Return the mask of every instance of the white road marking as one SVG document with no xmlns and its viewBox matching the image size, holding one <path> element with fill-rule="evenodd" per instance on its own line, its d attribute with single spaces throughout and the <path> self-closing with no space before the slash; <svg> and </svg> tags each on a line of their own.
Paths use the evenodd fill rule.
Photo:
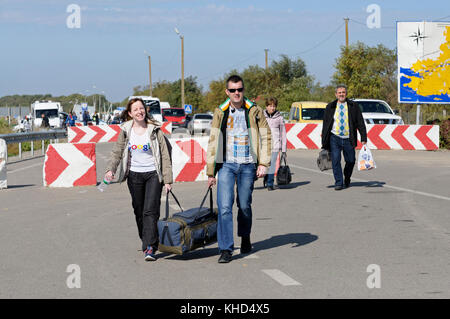
<svg viewBox="0 0 450 319">
<path fill-rule="evenodd" d="M 284 273 L 277 269 L 265 269 L 261 271 L 263 272 L 276 281 L 282 285 L 285 286 L 302 285 Z"/>
<path fill-rule="evenodd" d="M 439 195 L 423 192 L 405 188 L 383 184 L 382 187 L 389 188 L 402 191 L 411 193 L 424 196 L 440 199 L 450 201 L 450 197 L 447 197 Z M 323 172 L 317 169 L 313 169 L 307 168 L 292 164 L 288 165 L 299 169 L 300 169 L 312 172 L 322 174 L 333 176 L 333 175 L 334 174 L 330 173 Z M 355 178 L 352 177 L 352 181 L 366 182 L 370 182 L 371 181 Z"/>
<path fill-rule="evenodd" d="M 25 170 L 31 168 L 39 166 L 43 166 L 43 163 L 38 163 L 36 164 L 35 164 L 21 168 L 15 169 L 16 170 L 7 171 L 8 175 L 9 174 Z"/>
<path fill-rule="evenodd" d="M 259 256 L 258 256 L 254 254 L 250 254 L 242 258 L 247 259 L 259 259 Z M 236 249 L 236 254 L 241 254 L 240 249 Z"/>
</svg>

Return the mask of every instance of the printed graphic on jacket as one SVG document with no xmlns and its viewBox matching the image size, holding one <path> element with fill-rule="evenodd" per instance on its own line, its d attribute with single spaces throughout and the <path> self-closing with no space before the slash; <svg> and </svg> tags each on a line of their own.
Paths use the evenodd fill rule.
<svg viewBox="0 0 450 319">
<path fill-rule="evenodd" d="M 245 117 L 245 111 L 242 107 L 241 109 L 234 109 L 234 112 L 230 110 L 229 116 L 227 120 L 227 150 L 226 161 L 230 163 L 253 163 L 253 158 L 250 152 L 249 138 L 249 134 Z"/>
</svg>

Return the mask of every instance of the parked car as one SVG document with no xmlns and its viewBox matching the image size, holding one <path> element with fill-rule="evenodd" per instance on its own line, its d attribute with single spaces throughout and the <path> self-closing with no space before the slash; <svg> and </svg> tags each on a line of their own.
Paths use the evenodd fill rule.
<svg viewBox="0 0 450 319">
<path fill-rule="evenodd" d="M 196 133 L 197 132 L 201 132 L 201 133 L 205 132 L 209 133 L 210 131 L 213 118 L 213 115 L 205 113 L 197 113 L 199 114 L 194 114 L 191 121 L 190 121 L 188 125 L 188 129 L 191 134 L 192 135 Z"/>
<path fill-rule="evenodd" d="M 162 112 L 163 119 L 168 121 L 172 123 L 172 128 L 184 127 L 186 121 L 186 117 L 185 110 L 182 108 L 164 108 L 163 107 Z"/>
<path fill-rule="evenodd" d="M 296 102 L 292 103 L 291 108 L 289 115 L 289 122 L 294 123 L 322 123 L 323 119 L 324 113 L 327 103 L 323 102 L 309 101 L 302 101 L 300 102 Z"/>
<path fill-rule="evenodd" d="M 375 99 L 354 99 L 353 102 L 357 103 L 361 110 L 364 119 L 367 124 L 405 124 L 401 117 L 394 112 L 390 106 L 386 101 Z"/>
</svg>

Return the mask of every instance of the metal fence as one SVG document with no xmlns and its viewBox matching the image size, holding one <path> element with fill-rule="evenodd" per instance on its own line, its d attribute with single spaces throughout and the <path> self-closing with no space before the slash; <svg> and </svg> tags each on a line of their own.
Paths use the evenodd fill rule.
<svg viewBox="0 0 450 319">
<path fill-rule="evenodd" d="M 31 113 L 31 109 L 30 106 L 19 106 L 15 107 L 0 107 L 0 117 L 8 117 L 6 116 L 14 117 L 21 116 L 21 118 L 24 118 L 26 114 L 27 115 Z"/>
<path fill-rule="evenodd" d="M 34 157 L 34 141 L 41 141 L 42 154 L 44 154 L 44 141 L 48 140 L 53 141 L 57 143 L 61 138 L 67 138 L 67 130 L 52 130 L 50 131 L 29 132 L 25 133 L 0 134 L 0 139 L 4 139 L 7 145 L 10 144 L 15 144 L 15 143 L 19 144 L 19 158 L 22 159 L 22 142 L 31 142 L 31 156 Z"/>
</svg>

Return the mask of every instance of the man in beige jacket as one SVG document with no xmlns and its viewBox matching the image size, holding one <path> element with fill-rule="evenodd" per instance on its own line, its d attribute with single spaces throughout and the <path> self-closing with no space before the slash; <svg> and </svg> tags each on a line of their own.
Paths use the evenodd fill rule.
<svg viewBox="0 0 450 319">
<path fill-rule="evenodd" d="M 251 205 L 254 182 L 257 178 L 264 177 L 270 164 L 271 150 L 271 131 L 261 108 L 244 97 L 244 83 L 241 77 L 234 75 L 227 79 L 225 92 L 229 98 L 215 110 L 211 130 L 207 153 L 207 164 L 208 186 L 215 186 L 217 177 L 218 228 L 217 233 L 220 254 L 219 263 L 227 263 L 231 261 L 234 248 L 232 207 L 234 202 L 234 188 L 237 184 L 238 228 L 238 234 L 242 239 L 240 253 L 249 253 L 252 249 L 250 239 L 252 220 L 252 212 Z"/>
</svg>

